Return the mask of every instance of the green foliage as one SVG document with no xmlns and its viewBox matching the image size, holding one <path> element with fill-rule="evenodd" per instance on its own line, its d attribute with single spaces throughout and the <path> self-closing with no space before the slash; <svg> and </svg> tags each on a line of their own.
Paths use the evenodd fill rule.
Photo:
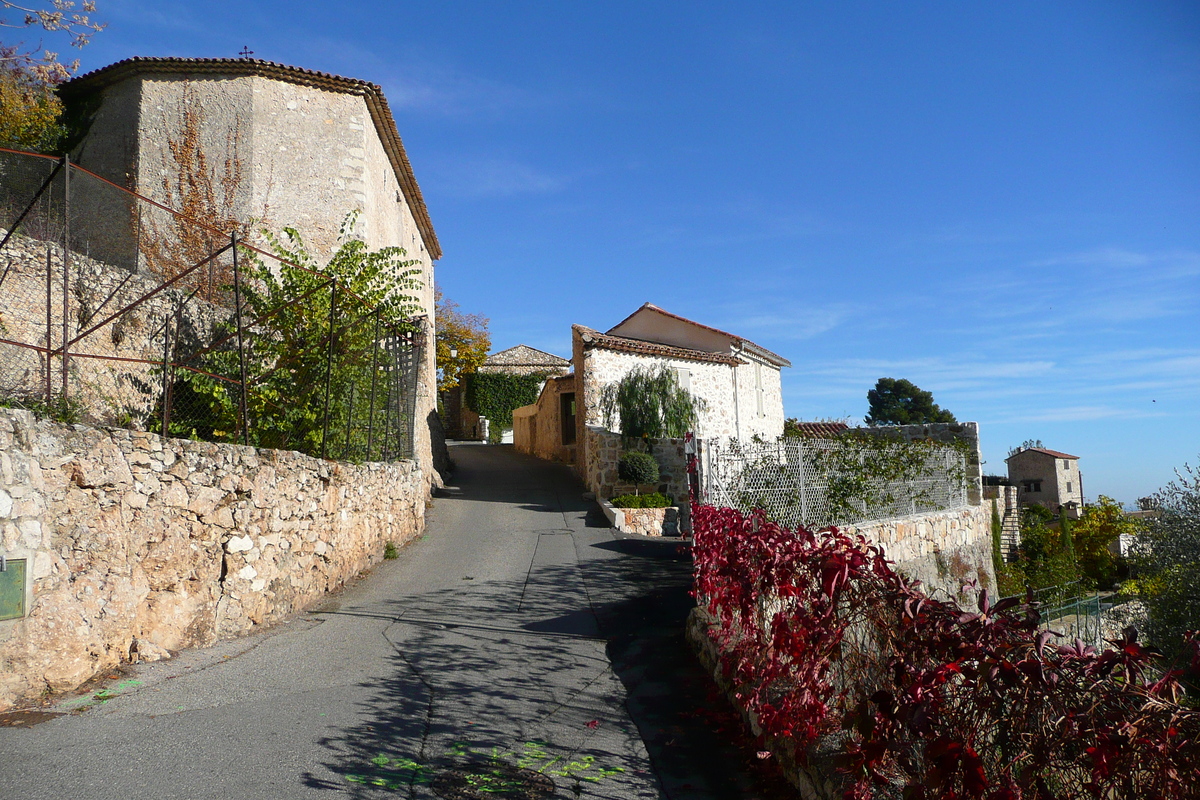
<svg viewBox="0 0 1200 800">
<path fill-rule="evenodd" d="M 574 781 L 574 794 L 581 795 L 581 782 L 598 783 L 610 776 L 625 772 L 622 767 L 607 768 L 597 764 L 594 755 L 572 760 L 548 753 L 545 742 L 528 741 L 518 753 L 494 747 L 488 752 L 475 751 L 467 742 L 454 742 L 445 755 L 456 760 L 454 768 L 438 774 L 432 766 L 405 756 L 397 757 L 381 754 L 369 760 L 371 765 L 365 773 L 347 775 L 348 782 L 390 792 L 412 793 L 414 786 L 434 784 L 434 792 L 442 796 L 473 797 L 488 794 L 513 797 L 527 796 L 528 778 L 531 774 L 557 777 Z M 463 786 L 452 786 L 451 782 L 457 779 Z M 438 791 L 441 781 L 447 781 L 441 788 L 448 791 Z"/>
<path fill-rule="evenodd" d="M 30 72 L 5 60 L 0 46 L 0 117 L 0 147 L 44 153 L 56 153 L 66 130 L 61 121 L 63 107 L 52 86 L 40 80 Z"/>
<path fill-rule="evenodd" d="M 390 541 L 385 543 L 384 559 L 389 560 L 396 560 L 399 556 L 398 550 L 394 542 Z"/>
<path fill-rule="evenodd" d="M 993 499 L 991 505 L 991 519 L 992 553 L 993 567 L 998 575 L 1004 566 L 1004 560 L 1002 550 L 1002 538 L 1003 528 L 1001 518 L 998 509 L 997 501 Z"/>
<path fill-rule="evenodd" d="M 620 434 L 628 440 L 659 438 L 680 438 L 695 429 L 699 414 L 705 407 L 704 401 L 693 396 L 679 385 L 674 371 L 665 365 L 653 366 L 636 366 L 619 381 L 605 385 L 600 397 L 600 408 L 609 425 L 616 416 Z"/>
<path fill-rule="evenodd" d="M 669 496 L 658 492 L 642 495 L 620 495 L 609 500 L 612 505 L 619 508 L 663 508 L 671 506 L 673 502 Z"/>
<path fill-rule="evenodd" d="M 1032 505 L 1023 509 L 1021 523 L 1021 541 L 1018 562 L 1009 566 L 1010 571 L 1018 575 L 1035 590 L 1078 583 L 1080 576 L 1074 556 L 1065 550 L 1059 531 L 1049 525 L 1055 518 L 1052 512 L 1040 505 Z"/>
<path fill-rule="evenodd" d="M 658 481 L 660 474 L 660 468 L 656 459 L 648 453 L 633 451 L 623 453 L 618 462 L 618 476 L 622 481 L 633 484 L 635 488 L 635 493 L 640 493 L 639 489 L 641 485 L 654 483 Z"/>
<path fill-rule="evenodd" d="M 1137 583 L 1148 611 L 1146 632 L 1149 640 L 1169 655 L 1180 653 L 1184 631 L 1200 629 L 1200 471 L 1186 464 L 1181 470 L 1176 470 L 1176 479 L 1155 493 L 1154 498 L 1160 511 L 1160 517 L 1146 521 L 1146 531 L 1138 537 L 1135 564 L 1141 573 Z"/>
<path fill-rule="evenodd" d="M 476 372 L 466 377 L 465 402 L 470 409 L 491 422 L 490 437 L 493 443 L 498 442 L 503 430 L 513 427 L 512 412 L 517 408 L 536 402 L 541 385 L 546 379 L 546 375 L 542 373 L 527 375 Z"/>
<path fill-rule="evenodd" d="M 1060 506 L 1059 513 L 1059 540 L 1063 551 L 1073 562 L 1077 560 L 1072 531 L 1072 525 L 1065 506 Z"/>
<path fill-rule="evenodd" d="M 243 250 L 245 268 L 242 286 L 244 325 L 258 319 L 245 338 L 246 372 L 253 382 L 247 401 L 251 445 L 319 454 L 324 441 L 326 389 L 329 395 L 329 440 L 336 442 L 354 441 L 348 457 L 365 449 L 367 415 L 389 413 L 387 391 L 376 391 L 375 408 L 370 408 L 373 382 L 379 382 L 371 355 L 386 348 L 376 345 L 376 318 L 384 337 L 412 329 L 406 319 L 421 308 L 412 292 L 420 288 L 418 261 L 405 259 L 405 249 L 391 246 L 373 252 L 354 235 L 358 212 L 350 212 L 342 225 L 339 248 L 323 268 L 317 265 L 296 228 L 284 228 L 283 238 L 263 231 L 279 261 L 269 265 L 254 252 Z M 178 402 L 170 434 L 195 435 L 215 441 L 241 441 L 241 427 L 237 379 L 241 372 L 235 336 L 224 347 L 206 356 L 202 372 L 182 371 L 174 392 L 186 394 L 188 402 Z"/>
<path fill-rule="evenodd" d="M 1077 561 L 1085 578 L 1096 585 L 1105 588 L 1111 585 L 1121 564 L 1109 548 L 1124 534 L 1137 536 L 1144 527 L 1141 521 L 1127 516 L 1120 504 L 1111 498 L 1102 495 L 1096 503 L 1085 507 L 1080 519 L 1073 522 L 1072 533 Z"/>
<path fill-rule="evenodd" d="M 910 441 L 886 429 L 850 429 L 834 439 L 781 439 L 780 445 L 732 444 L 731 457 L 743 465 L 730 482 L 736 506 L 744 510 L 758 509 L 778 523 L 818 528 L 891 515 L 902 503 L 906 515 L 913 508 L 932 510 L 941 508 L 934 494 L 939 488 L 963 481 L 968 444 L 961 442 Z"/>
<path fill-rule="evenodd" d="M 865 509 L 890 506 L 902 498 L 897 492 L 906 491 L 905 498 L 919 505 L 932 503 L 931 491 L 926 482 L 937 474 L 937 455 L 950 449 L 965 453 L 966 444 L 959 442 L 949 444 L 925 440 L 910 441 L 894 436 L 877 435 L 863 431 L 851 431 L 837 439 L 836 447 L 814 451 L 816 465 L 828 479 L 827 497 L 834 519 L 842 520 L 860 517 Z M 964 479 L 961 469 L 953 478 Z"/>
<path fill-rule="evenodd" d="M 924 391 L 906 379 L 881 378 L 873 389 L 868 391 L 869 412 L 864 421 L 869 425 L 897 425 L 956 422 L 954 415 L 935 404 L 931 392 Z"/>
</svg>

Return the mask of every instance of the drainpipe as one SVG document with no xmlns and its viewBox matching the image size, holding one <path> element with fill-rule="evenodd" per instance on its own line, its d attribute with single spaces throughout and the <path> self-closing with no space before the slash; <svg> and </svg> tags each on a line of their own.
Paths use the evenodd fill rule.
<svg viewBox="0 0 1200 800">
<path fill-rule="evenodd" d="M 733 379 L 733 393 L 735 416 L 735 428 L 736 438 L 741 442 L 740 413 L 738 383 L 737 373 L 738 364 L 732 365 Z M 738 343 L 735 347 L 734 353 L 735 357 L 741 354 L 744 349 L 744 345 Z"/>
</svg>

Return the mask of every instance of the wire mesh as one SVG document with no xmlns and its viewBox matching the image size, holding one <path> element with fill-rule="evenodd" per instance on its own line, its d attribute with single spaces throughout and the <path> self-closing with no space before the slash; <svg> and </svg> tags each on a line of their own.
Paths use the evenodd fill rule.
<svg viewBox="0 0 1200 800">
<path fill-rule="evenodd" d="M 853 439 L 783 439 L 776 442 L 705 442 L 702 472 L 705 502 L 746 511 L 761 510 L 771 519 L 784 526 L 818 528 L 877 520 L 963 507 L 968 505 L 965 480 L 966 456 L 957 448 L 932 445 L 917 451 L 903 445 L 893 444 L 876 447 L 916 461 L 906 465 L 904 480 L 880 480 L 863 465 L 865 458 Z M 848 499 L 840 489 L 852 484 L 856 490 Z"/>
<path fill-rule="evenodd" d="M 218 227 L 186 217 L 60 159 L 0 149 L 0 403 L 39 408 L 68 420 L 147 429 L 173 436 L 250 444 L 356 461 L 412 457 L 418 369 L 423 338 L 422 321 L 399 319 L 362 299 L 341 279 L 284 260 L 242 241 L 243 227 L 227 222 Z"/>
</svg>

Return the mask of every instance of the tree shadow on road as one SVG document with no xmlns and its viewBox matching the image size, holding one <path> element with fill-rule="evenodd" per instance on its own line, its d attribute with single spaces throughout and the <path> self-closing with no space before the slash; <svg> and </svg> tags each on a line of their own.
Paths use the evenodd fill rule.
<svg viewBox="0 0 1200 800">
<path fill-rule="evenodd" d="M 602 558 L 582 558 L 580 564 L 535 569 L 523 586 L 514 581 L 479 582 L 461 591 L 444 591 L 365 608 L 344 608 L 335 613 L 380 616 L 394 620 L 385 633 L 395 650 L 390 678 L 372 686 L 370 699 L 359 709 L 361 722 L 321 742 L 330 752 L 325 766 L 346 783 L 333 786 L 310 774 L 306 784 L 361 796 L 432 797 L 434 778 L 466 763 L 485 764 L 493 754 L 516 765 L 535 745 L 548 755 L 538 765 L 556 782 L 561 797 L 771 798 L 793 796 L 770 769 L 754 761 L 754 745 L 740 731 L 740 721 L 717 694 L 684 640 L 683 625 L 690 607 L 690 557 L 678 548 L 638 542 L 604 542 L 597 546 Z M 589 602 L 586 607 L 564 607 L 562 589 L 582 579 Z M 516 594 L 523 595 L 522 612 L 508 611 Z M 571 763 L 590 767 L 559 775 Z M 618 770 L 595 781 L 601 770 Z"/>
</svg>

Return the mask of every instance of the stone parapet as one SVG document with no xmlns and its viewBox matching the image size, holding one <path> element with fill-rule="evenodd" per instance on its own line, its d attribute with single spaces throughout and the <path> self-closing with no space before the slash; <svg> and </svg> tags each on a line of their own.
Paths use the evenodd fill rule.
<svg viewBox="0 0 1200 800">
<path fill-rule="evenodd" d="M 7 558 L 27 560 L 25 618 L 0 622 L 0 710 L 43 691 L 68 691 L 103 670 L 143 653 L 205 645 L 242 634 L 300 611 L 382 559 L 388 541 L 400 546 L 423 530 L 427 478 L 413 461 L 356 465 L 322 460 L 293 452 L 162 438 L 150 433 L 62 425 L 36 420 L 27 412 L 0 408 L 0 550 Z"/>
</svg>

